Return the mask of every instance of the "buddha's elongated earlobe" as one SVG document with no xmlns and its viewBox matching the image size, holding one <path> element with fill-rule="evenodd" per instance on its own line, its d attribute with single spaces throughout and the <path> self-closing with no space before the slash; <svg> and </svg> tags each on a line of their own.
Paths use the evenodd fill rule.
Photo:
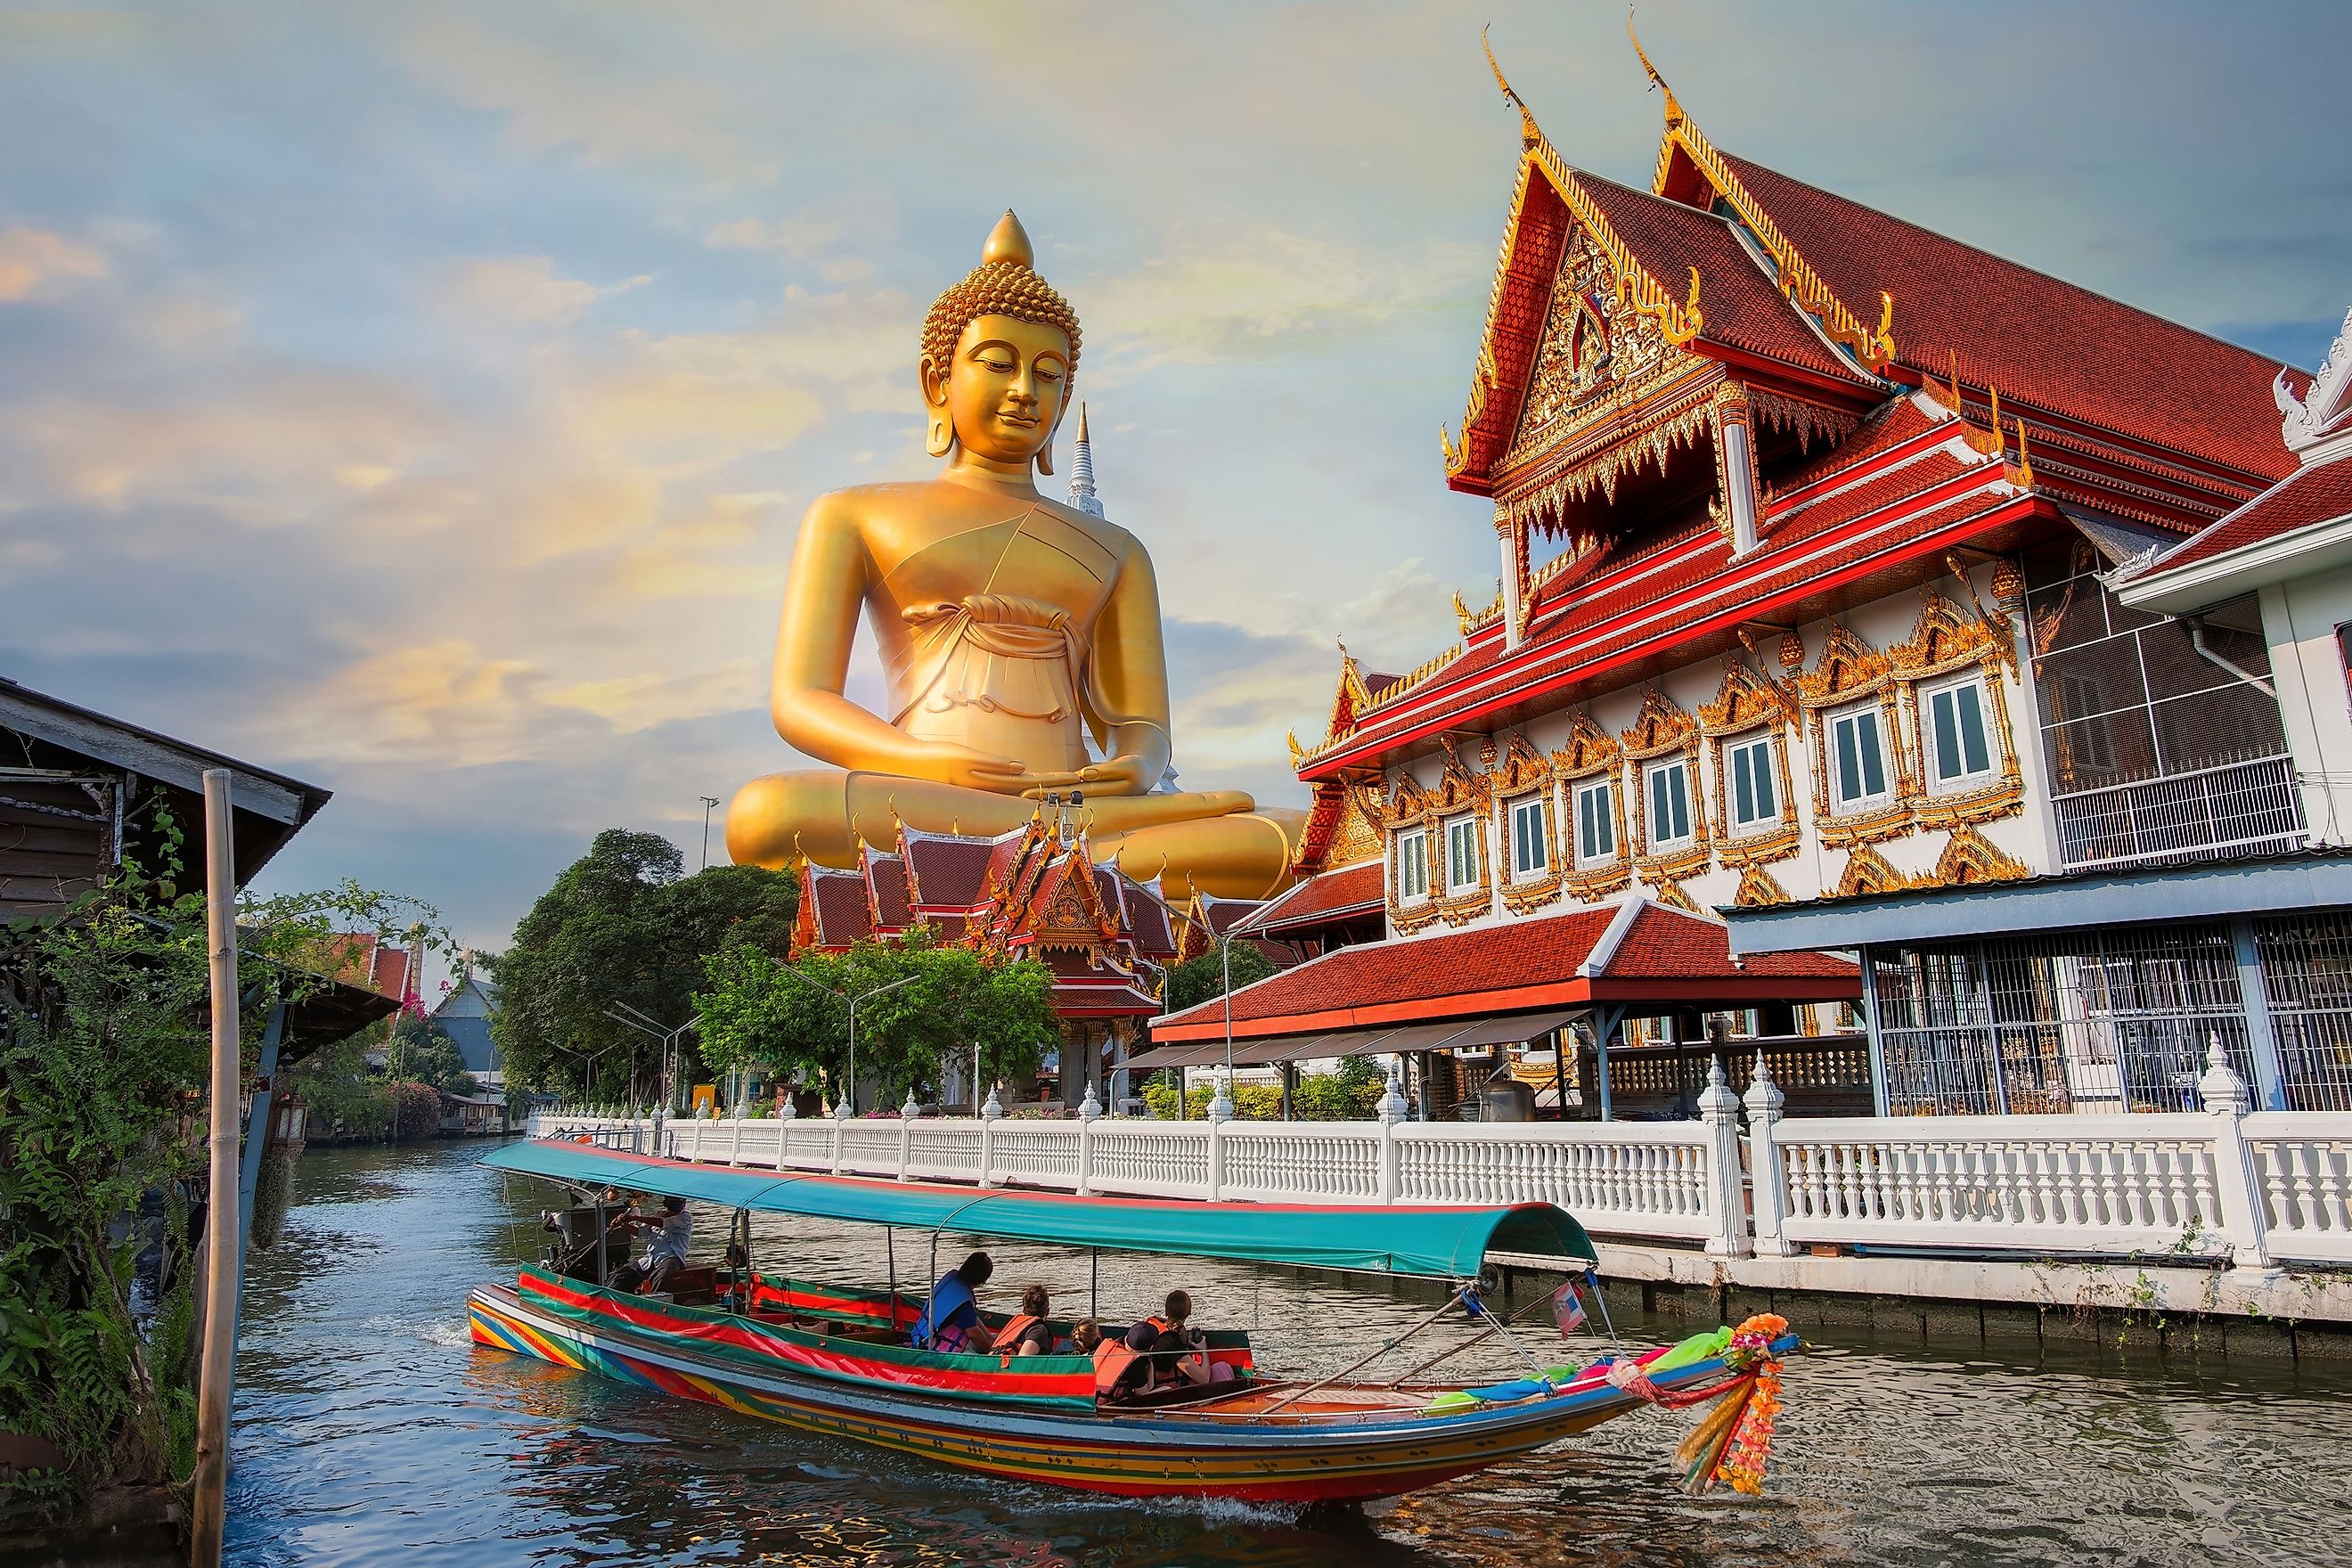
<svg viewBox="0 0 2352 1568">
<path fill-rule="evenodd" d="M 947 405 L 948 397 L 945 379 L 936 374 L 927 360 L 920 369 L 920 384 L 927 410 L 926 451 L 932 457 L 946 457 L 954 447 L 955 437 L 951 417 Z"/>
<path fill-rule="evenodd" d="M 1057 414 L 1055 425 L 1036 457 L 1035 462 L 1037 470 L 1042 476 L 1052 477 L 1055 472 L 1052 462 L 1053 447 L 1063 416 L 1066 412 L 1066 398 L 1062 410 Z"/>
</svg>

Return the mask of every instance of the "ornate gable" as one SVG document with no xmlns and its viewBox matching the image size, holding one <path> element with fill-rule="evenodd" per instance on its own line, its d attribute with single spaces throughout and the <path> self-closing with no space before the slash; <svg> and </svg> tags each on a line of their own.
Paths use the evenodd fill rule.
<svg viewBox="0 0 2352 1568">
<path fill-rule="evenodd" d="M 1822 651 L 1813 668 L 1794 677 L 1802 705 L 1810 708 L 1861 697 L 1878 689 L 1892 675 L 1891 660 L 1840 622 L 1831 622 Z"/>
<path fill-rule="evenodd" d="M 1565 745 L 1550 753 L 1556 774 L 1564 780 L 1575 780 L 1616 768 L 1623 754 L 1618 741 L 1605 731 L 1586 711 L 1579 710 L 1570 717 L 1570 733 Z"/>
<path fill-rule="evenodd" d="M 1487 783 L 1497 797 L 1512 795 L 1549 784 L 1554 776 L 1552 762 L 1533 747 L 1521 732 L 1514 731 L 1508 738 L 1497 767 L 1490 773 Z"/>
<path fill-rule="evenodd" d="M 1649 758 L 1677 748 L 1696 749 L 1697 727 L 1690 716 L 1653 685 L 1644 689 L 1642 708 L 1633 724 L 1620 736 L 1623 755 L 1636 759 Z"/>
<path fill-rule="evenodd" d="M 1700 706 L 1699 731 L 1710 737 L 1734 734 L 1769 723 L 1789 723 L 1796 718 L 1796 706 L 1789 690 L 1746 664 L 1727 659 L 1723 677 L 1714 700 Z"/>
</svg>

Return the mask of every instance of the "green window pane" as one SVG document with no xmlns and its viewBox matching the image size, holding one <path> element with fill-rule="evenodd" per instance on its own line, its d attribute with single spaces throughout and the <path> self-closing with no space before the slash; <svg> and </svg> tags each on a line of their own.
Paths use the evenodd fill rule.
<svg viewBox="0 0 2352 1568">
<path fill-rule="evenodd" d="M 1835 731 L 1838 779 L 1838 793 L 1841 803 L 1850 802 L 1862 796 L 1861 769 L 1856 742 L 1857 720 L 1850 717 L 1836 721 Z"/>
<path fill-rule="evenodd" d="M 1941 781 L 1961 777 L 1969 769 L 1965 766 L 1960 741 L 1957 700 L 1960 691 L 1954 689 L 1935 691 L 1931 700 L 1931 720 L 1935 743 L 1937 777 Z M 1962 689 L 1972 694 L 1974 689 Z"/>
<path fill-rule="evenodd" d="M 1973 684 L 1959 689 L 1958 694 L 1961 734 L 1968 772 L 1975 774 L 1989 771 L 1989 747 L 1979 688 Z"/>
<path fill-rule="evenodd" d="M 1877 713 L 1866 710 L 1856 717 L 1866 795 L 1874 797 L 1885 793 L 1886 788 Z"/>
<path fill-rule="evenodd" d="M 1751 747 L 1748 753 L 1751 765 L 1756 808 L 1752 820 L 1763 820 L 1777 815 L 1776 787 L 1771 766 L 1772 753 L 1769 742 L 1763 742 Z"/>
</svg>

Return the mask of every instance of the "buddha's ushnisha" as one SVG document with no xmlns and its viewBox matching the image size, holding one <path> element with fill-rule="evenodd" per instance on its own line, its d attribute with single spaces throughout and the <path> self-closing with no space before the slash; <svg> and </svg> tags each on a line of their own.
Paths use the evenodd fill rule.
<svg viewBox="0 0 2352 1568">
<path fill-rule="evenodd" d="M 1084 792 L 1083 817 L 1096 852 L 1142 880 L 1161 875 L 1171 891 L 1263 898 L 1286 885 L 1301 820 L 1297 812 L 1258 811 L 1244 793 L 1158 790 L 1170 766 L 1169 694 L 1156 584 L 1148 552 L 1125 529 L 1041 496 L 1032 468 L 1050 474 L 1050 444 L 1067 407 L 1081 336 L 1074 310 L 1034 269 L 1034 247 L 1010 211 L 990 235 L 979 267 L 939 298 L 924 321 L 919 377 L 928 419 L 927 449 L 948 463 L 932 479 L 856 487 L 822 496 L 804 515 L 785 593 L 771 701 L 778 733 L 824 767 L 768 775 L 743 786 L 729 808 L 727 844 L 736 862 L 779 866 L 803 855 L 824 865 L 853 865 L 861 843 L 889 847 L 901 821 L 919 830 L 993 836 L 1026 822 L 1045 793 Z M 887 718 L 857 706 L 843 691 L 861 608 L 879 646 L 888 688 Z"/>
</svg>

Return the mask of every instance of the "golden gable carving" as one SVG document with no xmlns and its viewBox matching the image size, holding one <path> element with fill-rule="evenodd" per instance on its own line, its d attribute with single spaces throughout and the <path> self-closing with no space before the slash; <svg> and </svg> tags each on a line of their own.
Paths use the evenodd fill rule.
<svg viewBox="0 0 2352 1568">
<path fill-rule="evenodd" d="M 1794 901 L 1792 896 L 1769 874 L 1758 866 L 1750 865 L 1743 871 L 1734 899 L 1735 905 L 1752 908 L 1787 904 Z"/>
<path fill-rule="evenodd" d="M 1864 845 L 1852 850 L 1838 885 L 1828 896 L 1839 898 L 1906 890 L 1913 885 L 1910 879 L 1898 871 L 1875 849 Z"/>
<path fill-rule="evenodd" d="M 1575 780 L 1614 769 L 1622 760 L 1622 750 L 1616 739 L 1601 729 L 1588 712 L 1580 710 L 1571 716 L 1570 735 L 1566 744 L 1549 755 L 1557 776 L 1564 780 Z"/>
<path fill-rule="evenodd" d="M 1632 759 L 1647 759 L 1678 748 L 1696 750 L 1697 727 L 1694 720 L 1678 705 L 1653 686 L 1644 688 L 1642 708 L 1633 726 L 1620 735 L 1623 754 Z"/>
</svg>

